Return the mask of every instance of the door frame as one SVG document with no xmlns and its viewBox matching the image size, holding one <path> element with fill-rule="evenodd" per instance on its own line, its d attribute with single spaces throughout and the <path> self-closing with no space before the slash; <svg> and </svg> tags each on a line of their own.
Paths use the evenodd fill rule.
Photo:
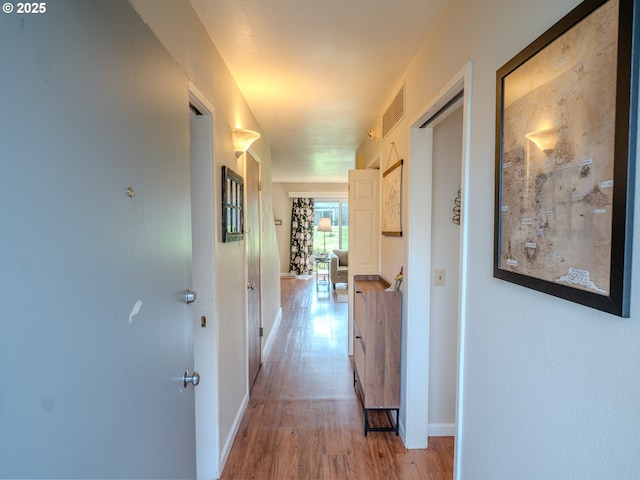
<svg viewBox="0 0 640 480">
<path fill-rule="evenodd" d="M 219 192 L 214 183 L 214 153 L 215 109 L 195 86 L 189 81 L 189 101 L 205 116 L 209 118 L 209 134 L 201 141 L 209 143 L 203 148 L 210 151 L 210 162 L 198 169 L 194 168 L 194 155 L 190 154 L 192 172 L 196 171 L 197 185 L 192 181 L 192 220 L 193 268 L 198 264 L 204 269 L 202 285 L 193 285 L 197 293 L 193 316 L 194 368 L 199 370 L 203 377 L 199 386 L 195 389 L 196 437 L 196 452 L 197 478 L 220 478 L 222 464 L 219 437 L 219 406 L 218 323 L 215 305 L 215 249 L 217 234 L 217 225 L 214 206 L 216 196 Z M 206 316 L 206 326 L 202 326 L 201 316 Z"/>
<path fill-rule="evenodd" d="M 251 188 L 256 188 L 256 192 L 258 208 L 257 217 L 257 224 L 259 241 L 258 254 L 258 303 L 259 329 L 263 329 L 263 300 L 262 296 L 263 292 L 262 283 L 263 278 L 262 265 L 262 207 L 261 188 L 252 186 L 248 184 L 247 163 L 252 161 L 256 163 L 258 185 L 261 185 L 262 179 L 261 159 L 250 149 L 244 154 L 245 184 L 245 205 L 249 206 L 248 197 Z M 249 366 L 250 345 L 249 304 L 249 291 L 247 290 L 245 299 L 247 316 L 246 321 L 246 328 L 247 336 L 246 340 L 247 362 L 247 366 Z M 248 240 L 245 235 L 245 266 L 246 284 L 249 285 L 249 263 L 247 254 L 248 246 Z M 264 344 L 264 336 L 259 336 L 259 362 L 258 373 L 262 364 Z M 247 372 L 247 391 L 250 392 L 252 385 L 248 367 Z"/>
<path fill-rule="evenodd" d="M 468 61 L 421 111 L 410 124 L 410 161 L 408 223 L 411 227 L 408 233 L 408 263 L 413 267 L 407 271 L 406 317 L 407 321 L 407 363 L 405 433 L 405 445 L 409 448 L 427 448 L 428 434 L 429 334 L 430 320 L 424 312 L 430 312 L 430 274 L 425 276 L 423 272 L 431 272 L 431 223 L 432 191 L 431 183 L 423 180 L 431 178 L 433 158 L 432 154 L 433 140 L 432 128 L 420 127 L 462 90 L 464 94 L 463 101 L 463 122 L 461 170 L 461 193 L 463 213 L 461 217 L 460 256 L 458 299 L 458 337 L 456 397 L 456 443 L 460 445 L 463 420 L 463 401 L 464 351 L 466 316 L 466 302 L 468 251 L 468 220 L 464 212 L 464 200 L 469 198 L 469 183 L 472 86 L 472 62 Z M 455 447 L 454 462 L 454 478 L 459 479 L 460 463 L 459 449 Z"/>
</svg>

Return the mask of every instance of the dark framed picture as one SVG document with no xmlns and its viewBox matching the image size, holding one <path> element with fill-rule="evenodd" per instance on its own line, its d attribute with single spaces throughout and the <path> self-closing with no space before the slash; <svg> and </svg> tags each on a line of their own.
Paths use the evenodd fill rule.
<svg viewBox="0 0 640 480">
<path fill-rule="evenodd" d="M 222 242 L 233 242 L 242 240 L 244 236 L 244 193 L 243 178 L 228 167 L 222 165 Z"/>
<path fill-rule="evenodd" d="M 638 62 L 634 36 L 635 0 L 587 0 L 578 6 L 497 71 L 496 114 L 496 182 L 494 276 L 511 282 L 623 317 L 629 316 L 634 168 L 636 151 Z"/>
</svg>

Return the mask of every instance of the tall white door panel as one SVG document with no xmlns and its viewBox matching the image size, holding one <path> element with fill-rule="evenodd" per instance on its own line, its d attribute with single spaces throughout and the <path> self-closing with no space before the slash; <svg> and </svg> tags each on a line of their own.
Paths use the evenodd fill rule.
<svg viewBox="0 0 640 480">
<path fill-rule="evenodd" d="M 356 274 L 379 274 L 380 228 L 380 205 L 379 170 L 349 170 L 349 219 L 350 223 L 349 240 L 349 276 Z"/>
<path fill-rule="evenodd" d="M 349 353 L 352 353 L 353 340 L 352 336 L 353 316 L 353 275 L 366 274 L 378 274 L 380 267 L 380 174 L 379 170 L 365 169 L 349 170 L 349 322 Z"/>
</svg>

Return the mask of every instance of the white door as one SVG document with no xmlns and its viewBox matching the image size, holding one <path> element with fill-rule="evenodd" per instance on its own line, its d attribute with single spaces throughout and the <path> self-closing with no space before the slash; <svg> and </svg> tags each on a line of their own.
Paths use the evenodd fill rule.
<svg viewBox="0 0 640 480">
<path fill-rule="evenodd" d="M 37 25 L 10 14 L 0 18 L 2 37 L 13 41 L 0 43 L 1 62 L 12 65 L 13 74 L 4 76 L 0 92 L 2 153 L 0 157 L 0 216 L 2 220 L 0 300 L 0 478 L 195 478 L 194 388 L 183 386 L 183 370 L 193 371 L 191 307 L 185 303 L 185 291 L 191 283 L 191 242 L 189 157 L 189 123 L 186 107 L 187 81 L 178 66 L 127 2 L 58 2 Z"/>
<path fill-rule="evenodd" d="M 349 171 L 349 257 L 348 261 L 349 267 L 349 354 L 353 354 L 353 294 L 352 281 L 353 275 L 364 274 L 378 274 L 380 270 L 380 185 L 380 170 L 359 169 Z"/>
</svg>

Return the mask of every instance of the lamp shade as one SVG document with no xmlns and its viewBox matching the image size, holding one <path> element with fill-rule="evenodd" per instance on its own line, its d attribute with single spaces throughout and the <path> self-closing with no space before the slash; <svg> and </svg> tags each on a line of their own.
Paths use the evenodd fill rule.
<svg viewBox="0 0 640 480">
<path fill-rule="evenodd" d="M 251 144 L 261 136 L 260 133 L 251 130 L 245 129 L 233 129 L 232 132 L 234 147 L 235 151 L 240 154 L 246 152 L 250 148 Z"/>
<path fill-rule="evenodd" d="M 318 231 L 323 232 L 332 232 L 331 219 L 327 217 L 324 217 L 320 219 L 318 226 Z"/>
</svg>

